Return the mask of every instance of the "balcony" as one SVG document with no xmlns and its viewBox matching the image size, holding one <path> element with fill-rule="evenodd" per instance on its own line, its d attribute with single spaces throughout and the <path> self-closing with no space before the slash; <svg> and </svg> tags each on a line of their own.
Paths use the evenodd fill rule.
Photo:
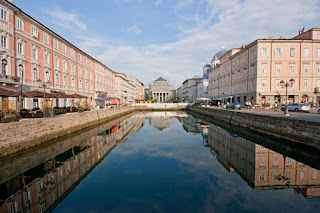
<svg viewBox="0 0 320 213">
<path fill-rule="evenodd" d="M 320 87 L 315 87 L 314 89 L 314 93 L 317 94 L 320 92 Z"/>
<path fill-rule="evenodd" d="M 15 84 L 20 82 L 20 77 L 3 74 L 0 74 L 0 82 L 7 83 L 15 83 Z"/>
</svg>

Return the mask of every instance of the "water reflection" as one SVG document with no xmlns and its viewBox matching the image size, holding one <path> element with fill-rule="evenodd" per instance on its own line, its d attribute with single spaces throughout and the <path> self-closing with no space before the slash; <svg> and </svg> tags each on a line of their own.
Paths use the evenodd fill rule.
<svg viewBox="0 0 320 213">
<path fill-rule="evenodd" d="M 210 148 L 213 157 L 230 173 L 236 173 L 255 190 L 265 190 L 293 188 L 295 192 L 307 198 L 320 197 L 320 176 L 319 171 L 311 167 L 237 135 L 220 127 L 183 113 L 167 112 L 136 113 L 108 123 L 95 128 L 52 143 L 45 146 L 40 147 L 0 160 L 0 212 L 42 212 L 51 211 L 77 187 L 93 170 L 101 165 L 109 152 L 119 144 L 127 141 L 129 135 L 134 135 L 148 122 L 149 126 L 153 126 L 159 132 L 163 133 L 165 129 L 172 127 L 174 118 L 180 121 L 185 131 L 202 137 L 202 142 L 205 147 Z M 172 150 L 166 146 L 162 151 L 167 153 Z M 172 157 L 170 152 L 167 156 Z M 137 170 L 134 172 L 142 172 Z"/>
<path fill-rule="evenodd" d="M 303 195 L 304 197 L 309 198 L 320 197 L 320 171 L 279 153 L 241 137 L 218 126 L 200 121 L 191 116 L 186 117 L 181 120 L 186 131 L 202 135 L 203 139 L 203 145 L 209 147 L 212 154 L 224 167 L 229 173 L 237 173 L 254 189 L 261 190 L 293 188 L 295 192 Z"/>
</svg>

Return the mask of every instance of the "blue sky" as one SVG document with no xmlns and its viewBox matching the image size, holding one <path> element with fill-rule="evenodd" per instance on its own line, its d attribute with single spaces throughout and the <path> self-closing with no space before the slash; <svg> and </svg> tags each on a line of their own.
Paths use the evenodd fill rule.
<svg viewBox="0 0 320 213">
<path fill-rule="evenodd" d="M 104 61 L 107 66 L 116 71 L 137 77 L 147 86 L 153 80 L 161 76 L 173 83 L 173 88 L 179 87 L 186 78 L 190 78 L 196 75 L 202 75 L 202 68 L 205 64 L 210 63 L 214 54 L 223 48 L 227 49 L 249 43 L 258 38 L 265 38 L 271 36 L 278 37 L 283 36 L 289 38 L 297 34 L 299 29 L 306 28 L 319 27 L 320 19 L 320 0 L 230 0 L 226 1 L 218 0 L 93 0 L 89 1 L 79 0 L 13 0 L 13 2 L 24 11 L 69 41 L 93 56 L 97 56 Z"/>
</svg>

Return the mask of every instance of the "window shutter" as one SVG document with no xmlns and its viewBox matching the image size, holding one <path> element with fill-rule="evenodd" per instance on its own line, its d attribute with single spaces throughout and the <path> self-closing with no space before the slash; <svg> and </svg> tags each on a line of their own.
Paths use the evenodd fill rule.
<svg viewBox="0 0 320 213">
<path fill-rule="evenodd" d="M 269 56 L 269 49 L 267 47 L 267 56 Z"/>
<path fill-rule="evenodd" d="M 283 50 L 281 47 L 280 52 L 280 56 L 282 56 Z"/>
</svg>

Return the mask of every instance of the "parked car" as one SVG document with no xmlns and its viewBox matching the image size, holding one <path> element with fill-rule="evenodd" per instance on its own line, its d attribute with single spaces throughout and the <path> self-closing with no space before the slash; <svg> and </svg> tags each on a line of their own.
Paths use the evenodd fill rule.
<svg viewBox="0 0 320 213">
<path fill-rule="evenodd" d="M 20 117 L 23 118 L 32 118 L 33 114 L 32 116 L 32 113 L 30 109 L 21 109 L 20 113 Z"/>
<path fill-rule="evenodd" d="M 310 112 L 311 109 L 310 106 L 307 105 L 302 103 L 294 103 L 290 104 L 286 107 L 288 107 L 288 111 L 294 111 L 298 112 L 301 111 L 306 112 Z M 285 106 L 281 106 L 281 110 L 283 111 L 285 110 Z"/>
<path fill-rule="evenodd" d="M 318 113 L 319 115 L 320 113 L 320 109 L 319 107 L 317 111 Z"/>
<path fill-rule="evenodd" d="M 229 104 L 225 107 L 228 109 L 228 108 L 233 109 L 241 109 L 241 107 L 240 103 L 239 103 L 234 102 Z"/>
<path fill-rule="evenodd" d="M 44 115 L 41 109 L 39 108 L 33 108 L 32 111 L 33 116 L 31 117 L 38 118 L 42 118 Z"/>
</svg>

